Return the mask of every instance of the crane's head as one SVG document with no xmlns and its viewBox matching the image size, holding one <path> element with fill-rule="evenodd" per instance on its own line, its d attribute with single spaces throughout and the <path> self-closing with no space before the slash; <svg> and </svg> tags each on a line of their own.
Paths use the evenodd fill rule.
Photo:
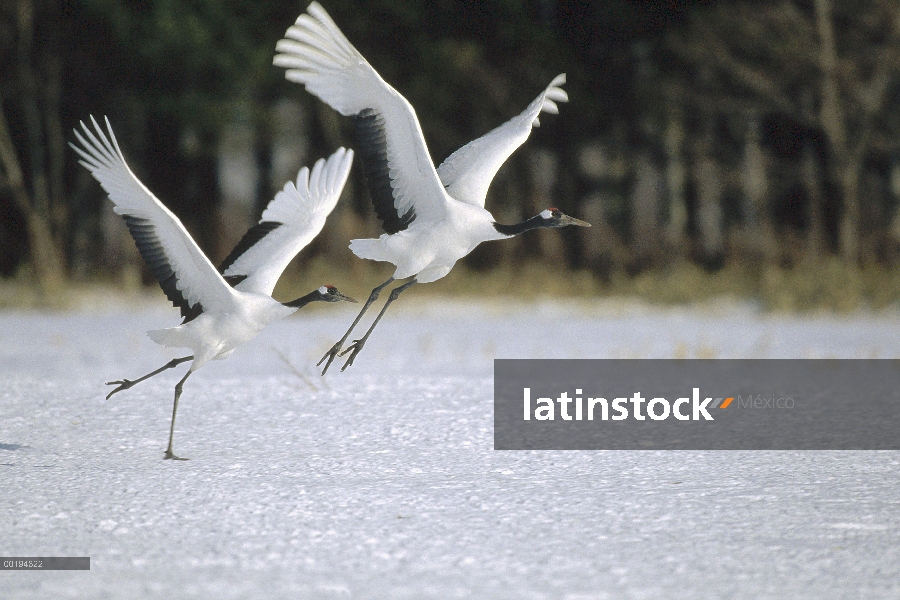
<svg viewBox="0 0 900 600">
<path fill-rule="evenodd" d="M 558 208 L 553 207 L 545 209 L 537 216 L 542 222 L 541 227 L 564 227 L 570 225 L 585 227 L 592 227 L 589 223 L 564 214 Z"/>
<path fill-rule="evenodd" d="M 584 227 L 592 227 L 589 223 L 566 215 L 556 208 L 548 208 L 537 215 L 522 222 L 510 225 L 504 225 L 493 222 L 494 229 L 500 234 L 509 237 L 519 235 L 527 231 L 540 228 L 557 228 L 572 225 Z"/>
<path fill-rule="evenodd" d="M 320 301 L 332 302 L 345 301 L 356 303 L 356 300 L 339 292 L 336 287 L 329 285 L 325 285 L 313 291 L 306 295 L 289 302 L 283 303 L 286 306 L 293 308 L 301 308 L 311 302 Z"/>
<path fill-rule="evenodd" d="M 324 285 L 316 290 L 315 294 L 318 294 L 318 300 L 330 302 L 346 301 L 354 303 L 358 303 L 356 300 L 339 292 L 335 286 L 331 285 Z"/>
</svg>

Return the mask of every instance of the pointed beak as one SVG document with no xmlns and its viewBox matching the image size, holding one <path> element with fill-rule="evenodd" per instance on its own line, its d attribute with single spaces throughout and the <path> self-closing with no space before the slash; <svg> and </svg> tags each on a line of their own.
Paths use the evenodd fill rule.
<svg viewBox="0 0 900 600">
<path fill-rule="evenodd" d="M 358 303 L 358 301 L 354 299 L 339 292 L 333 295 L 339 300 L 347 301 L 353 303 Z"/>
<path fill-rule="evenodd" d="M 564 226 L 571 225 L 583 227 L 591 227 L 591 224 L 573 217 L 567 215 L 563 215 L 560 220 L 561 225 Z"/>
</svg>

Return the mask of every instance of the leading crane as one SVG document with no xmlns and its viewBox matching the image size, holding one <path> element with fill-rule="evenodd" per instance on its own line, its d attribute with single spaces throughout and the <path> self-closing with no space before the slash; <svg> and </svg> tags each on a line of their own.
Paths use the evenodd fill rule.
<svg viewBox="0 0 900 600">
<path fill-rule="evenodd" d="M 456 262 L 484 241 L 506 239 L 532 229 L 588 224 L 551 207 L 520 224 L 500 225 L 484 207 L 487 190 L 500 165 L 527 139 L 541 112 L 558 113 L 557 102 L 567 102 L 564 73 L 558 76 L 522 113 L 453 153 L 435 170 L 415 110 L 403 96 L 385 82 L 343 34 L 320 4 L 313 1 L 277 44 L 274 65 L 286 68 L 286 79 L 305 85 L 305 89 L 345 116 L 353 117 L 363 170 L 375 210 L 385 232 L 377 239 L 358 239 L 351 242 L 350 249 L 361 258 L 395 264 L 395 274 L 374 289 L 346 334 L 323 357 L 323 376 L 337 355 L 350 354 L 341 371 L 351 365 L 390 304 L 405 290 L 418 283 L 434 282 L 448 274 Z M 394 280 L 409 279 L 394 289 L 368 331 L 342 351 L 343 344 L 380 292 Z"/>
</svg>

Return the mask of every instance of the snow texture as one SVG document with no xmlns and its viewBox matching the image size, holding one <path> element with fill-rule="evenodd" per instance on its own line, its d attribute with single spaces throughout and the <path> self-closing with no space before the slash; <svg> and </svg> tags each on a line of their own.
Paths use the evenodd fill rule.
<svg viewBox="0 0 900 600">
<path fill-rule="evenodd" d="M 174 450 L 188 462 L 163 461 L 174 387 L 186 364 L 106 400 L 106 381 L 142 375 L 181 353 L 154 345 L 143 332 L 177 322 L 175 310 L 113 308 L 62 314 L 6 312 L 0 321 L 0 556 L 91 556 L 91 571 L 0 571 L 0 598 L 266 598 L 480 598 L 597 600 L 607 598 L 900 598 L 900 454 L 893 452 L 499 452 L 492 449 L 492 358 L 696 357 L 705 358 L 803 357 L 896 358 L 900 353 L 900 318 L 895 316 L 799 317 L 765 316 L 743 307 L 708 310 L 654 310 L 593 303 L 471 304 L 403 298 L 394 306 L 351 368 L 340 374 L 338 362 L 324 379 L 312 366 L 352 321 L 354 306 L 306 310 L 273 326 L 228 359 L 209 363 L 187 381 L 179 408 Z"/>
</svg>

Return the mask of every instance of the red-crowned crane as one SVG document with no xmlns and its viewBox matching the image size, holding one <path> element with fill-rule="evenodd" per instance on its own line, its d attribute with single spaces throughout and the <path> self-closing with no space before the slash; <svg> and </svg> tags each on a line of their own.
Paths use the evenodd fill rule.
<svg viewBox="0 0 900 600">
<path fill-rule="evenodd" d="M 187 360 L 193 361 L 188 371 L 176 385 L 168 446 L 163 458 L 182 460 L 173 453 L 174 424 L 182 387 L 188 377 L 209 360 L 226 358 L 239 346 L 254 337 L 270 323 L 287 316 L 313 301 L 356 301 L 340 293 L 334 286 L 326 285 L 292 301 L 281 303 L 271 297 L 275 284 L 289 261 L 320 232 L 328 215 L 337 203 L 351 166 L 354 151 L 341 148 L 326 160 L 318 160 L 311 171 L 305 167 L 300 170 L 296 182 L 288 182 L 269 204 L 258 224 L 248 230 L 218 271 L 200 249 L 179 220 L 143 185 L 128 167 L 107 118 L 108 137 L 92 117 L 94 132 L 81 122 L 84 136 L 76 129 L 75 135 L 80 145 L 70 144 L 83 160 L 79 161 L 100 183 L 114 205 L 114 211 L 123 217 L 142 257 L 170 301 L 181 310 L 184 321 L 179 326 L 147 332 L 152 340 L 163 346 L 191 348 L 193 355 L 174 359 L 159 369 L 133 381 L 125 379 L 107 383 L 117 386 L 106 398 Z"/>
<path fill-rule="evenodd" d="M 403 96 L 385 82 L 342 33 L 321 5 L 313 1 L 277 44 L 274 64 L 286 68 L 286 79 L 300 84 L 344 116 L 352 116 L 356 127 L 359 152 L 374 208 L 386 232 L 377 239 L 358 239 L 351 242 L 350 249 L 361 258 L 392 263 L 397 267 L 392 277 L 374 289 L 348 331 L 323 357 L 323 376 L 337 355 L 351 354 L 341 370 L 350 366 L 390 304 L 405 290 L 415 284 L 432 282 L 445 276 L 459 260 L 484 241 L 506 239 L 532 229 L 572 225 L 591 226 L 552 207 L 519 224 L 499 225 L 484 207 L 487 190 L 500 165 L 527 139 L 541 112 L 558 113 L 556 102 L 566 102 L 567 94 L 559 86 L 565 83 L 565 74 L 559 75 L 521 114 L 456 151 L 435 170 L 413 107 Z M 408 279 L 394 290 L 367 332 L 341 352 L 342 346 L 369 306 L 377 299 L 381 290 L 397 279 Z"/>
</svg>

